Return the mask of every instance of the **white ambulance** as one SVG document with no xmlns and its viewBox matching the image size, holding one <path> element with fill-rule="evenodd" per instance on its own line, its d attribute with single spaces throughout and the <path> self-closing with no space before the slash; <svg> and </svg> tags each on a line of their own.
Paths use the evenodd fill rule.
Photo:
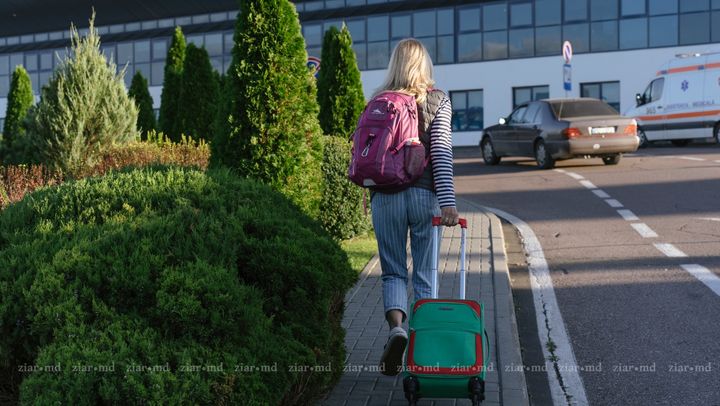
<svg viewBox="0 0 720 406">
<path fill-rule="evenodd" d="M 637 106 L 629 110 L 625 115 L 636 119 L 638 123 L 638 134 L 642 146 L 646 146 L 649 141 L 664 140 L 671 140 L 675 146 L 684 146 L 692 139 L 700 139 L 712 137 L 720 144 L 720 52 L 699 54 L 682 54 L 662 66 L 654 78 L 647 86 L 644 93 L 636 95 Z"/>
</svg>

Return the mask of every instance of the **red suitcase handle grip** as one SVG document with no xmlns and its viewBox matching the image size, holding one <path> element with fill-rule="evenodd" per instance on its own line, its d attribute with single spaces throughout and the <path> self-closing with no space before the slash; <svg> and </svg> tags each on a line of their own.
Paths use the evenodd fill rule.
<svg viewBox="0 0 720 406">
<path fill-rule="evenodd" d="M 442 218 L 440 217 L 433 217 L 432 220 L 432 225 L 433 227 L 442 225 Z M 466 229 L 467 227 L 467 220 L 463 218 L 460 218 L 458 224 L 462 227 L 460 228 Z"/>
</svg>

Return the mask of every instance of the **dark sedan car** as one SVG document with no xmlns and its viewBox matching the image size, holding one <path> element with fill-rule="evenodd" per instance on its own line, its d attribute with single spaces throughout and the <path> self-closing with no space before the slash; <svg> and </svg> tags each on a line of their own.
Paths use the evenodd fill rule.
<svg viewBox="0 0 720 406">
<path fill-rule="evenodd" d="M 577 99 L 547 99 L 524 104 L 515 109 L 508 118 L 501 118 L 499 124 L 484 129 L 481 138 L 480 145 L 485 163 L 489 165 L 497 165 L 504 156 L 519 156 L 534 157 L 539 168 L 546 169 L 553 168 L 556 160 L 570 159 L 576 157 L 600 157 L 606 165 L 614 165 L 618 163 L 622 154 L 636 151 L 639 143 L 636 120 L 622 116 L 613 108 L 601 100 L 588 98 Z"/>
</svg>

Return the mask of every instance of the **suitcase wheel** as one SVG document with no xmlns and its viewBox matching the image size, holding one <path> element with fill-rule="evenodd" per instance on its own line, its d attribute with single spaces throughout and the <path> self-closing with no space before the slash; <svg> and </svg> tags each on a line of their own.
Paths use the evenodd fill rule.
<svg viewBox="0 0 720 406">
<path fill-rule="evenodd" d="M 408 401 L 410 406 L 416 406 L 419 399 L 418 393 L 419 389 L 419 384 L 418 379 L 412 376 L 407 376 L 403 381 L 403 385 L 405 396 Z"/>
</svg>

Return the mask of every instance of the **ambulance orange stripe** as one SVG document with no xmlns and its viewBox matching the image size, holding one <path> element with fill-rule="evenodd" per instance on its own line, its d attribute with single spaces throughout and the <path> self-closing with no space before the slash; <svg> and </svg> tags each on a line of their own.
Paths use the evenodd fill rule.
<svg viewBox="0 0 720 406">
<path fill-rule="evenodd" d="M 674 68 L 671 69 L 658 71 L 656 75 L 660 76 L 664 74 L 670 74 L 686 72 L 700 70 L 702 66 L 705 70 L 712 69 L 720 69 L 720 63 L 709 63 L 711 64 L 700 65 L 696 65 L 684 67 Z"/>
<path fill-rule="evenodd" d="M 701 117 L 707 116 L 720 115 L 720 110 L 714 110 L 712 111 L 698 112 L 682 113 L 662 115 L 648 116 L 642 116 L 636 117 L 643 121 L 665 120 L 686 118 Z"/>
</svg>

